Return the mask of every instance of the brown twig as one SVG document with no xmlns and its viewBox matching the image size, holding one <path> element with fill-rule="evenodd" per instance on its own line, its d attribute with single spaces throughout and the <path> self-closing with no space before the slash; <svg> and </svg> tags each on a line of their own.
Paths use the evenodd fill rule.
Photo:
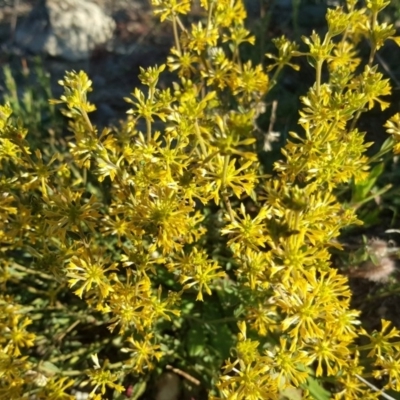
<svg viewBox="0 0 400 400">
<path fill-rule="evenodd" d="M 165 369 L 170 370 L 178 375 L 179 375 L 196 385 L 198 386 L 200 385 L 200 381 L 189 374 L 181 370 L 170 365 L 167 365 Z"/>
</svg>

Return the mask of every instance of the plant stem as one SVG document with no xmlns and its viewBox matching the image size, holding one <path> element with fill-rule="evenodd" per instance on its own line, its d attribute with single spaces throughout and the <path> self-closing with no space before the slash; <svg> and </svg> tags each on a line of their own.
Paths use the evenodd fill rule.
<svg viewBox="0 0 400 400">
<path fill-rule="evenodd" d="M 360 117 L 362 112 L 361 111 L 360 109 L 358 112 L 357 110 L 355 117 L 354 117 L 350 126 L 350 131 L 354 130 L 358 121 L 359 117 Z"/>
<path fill-rule="evenodd" d="M 182 55 L 181 50 L 179 38 L 177 23 L 176 16 L 174 15 L 172 19 L 173 27 L 174 38 L 175 44 L 177 50 L 179 55 Z"/>
<path fill-rule="evenodd" d="M 208 35 L 211 24 L 213 8 L 214 5 L 214 1 L 211 1 L 209 6 L 208 13 L 207 21 L 206 34 L 206 38 L 208 38 Z"/>
<path fill-rule="evenodd" d="M 226 186 L 227 174 L 230 160 L 230 156 L 226 155 L 225 157 L 224 155 L 224 163 L 222 177 L 221 192 L 223 201 L 228 212 L 230 220 L 234 222 L 234 215 L 229 198 L 226 194 L 225 192 Z"/>
<path fill-rule="evenodd" d="M 356 374 L 357 379 L 358 379 L 369 387 L 373 390 L 380 393 L 381 396 L 388 400 L 397 400 L 383 392 L 383 390 L 378 388 L 360 376 L 361 375 Z"/>
<path fill-rule="evenodd" d="M 371 66 L 373 62 L 374 57 L 376 52 L 376 44 L 374 40 L 373 39 L 372 35 L 374 31 L 377 21 L 377 12 L 374 12 L 372 16 L 371 25 L 371 49 L 369 57 L 368 65 Z"/>
<path fill-rule="evenodd" d="M 54 279 L 54 277 L 48 274 L 38 271 L 25 267 L 14 262 L 13 263 L 11 267 L 24 272 L 28 274 L 29 275 L 37 275 L 46 280 L 50 280 L 53 281 Z"/>
<path fill-rule="evenodd" d="M 329 127 L 322 138 L 321 142 L 323 145 L 328 138 L 333 129 L 336 127 L 337 121 L 338 120 L 334 120 L 330 125 Z"/>
<path fill-rule="evenodd" d="M 199 126 L 197 121 L 196 119 L 195 126 L 195 130 L 196 136 L 198 140 L 202 153 L 206 158 L 208 156 L 207 151 L 203 138 L 202 138 Z"/>
<path fill-rule="evenodd" d="M 317 96 L 320 96 L 321 79 L 322 71 L 323 60 L 318 60 L 316 66 L 316 88 Z"/>
<path fill-rule="evenodd" d="M 147 142 L 150 143 L 152 137 L 151 132 L 151 122 L 149 118 L 146 118 L 146 122 L 147 138 Z"/>
</svg>

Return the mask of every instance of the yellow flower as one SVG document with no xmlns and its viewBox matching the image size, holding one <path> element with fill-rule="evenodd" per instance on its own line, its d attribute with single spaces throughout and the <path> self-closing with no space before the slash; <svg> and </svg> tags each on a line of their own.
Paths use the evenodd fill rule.
<svg viewBox="0 0 400 400">
<path fill-rule="evenodd" d="M 199 57 L 190 52 L 184 51 L 181 54 L 176 48 L 172 48 L 170 51 L 172 55 L 167 58 L 167 64 L 171 72 L 172 71 L 178 70 L 179 77 L 184 77 L 188 78 L 196 72 L 196 65 L 199 61 Z"/>
<path fill-rule="evenodd" d="M 133 371 L 144 374 L 145 370 L 150 370 L 154 368 L 153 359 L 159 360 L 162 356 L 162 351 L 160 351 L 160 346 L 152 343 L 152 339 L 154 335 L 151 333 L 145 336 L 142 340 L 135 340 L 131 335 L 127 340 L 131 345 L 132 347 L 123 349 L 126 353 L 131 353 L 131 358 L 125 363 L 131 367 Z"/>
<path fill-rule="evenodd" d="M 176 266 L 182 270 L 181 274 L 179 278 L 180 283 L 185 284 L 183 288 L 185 290 L 190 288 L 196 286 L 198 293 L 196 300 L 203 301 L 203 290 L 209 295 L 212 294 L 210 286 L 215 279 L 225 277 L 225 273 L 217 262 L 209 260 L 205 252 L 203 251 L 198 251 L 195 247 L 190 254 L 186 256 L 184 255 L 175 259 L 174 263 L 171 263 L 169 268 L 172 270 L 173 266 Z M 177 273 L 179 270 L 173 272 Z"/>
<path fill-rule="evenodd" d="M 286 338 L 280 338 L 280 345 L 275 347 L 273 351 L 266 351 L 266 355 L 269 360 L 273 372 L 276 373 L 275 379 L 277 380 L 277 385 L 281 384 L 283 378 L 283 386 L 291 386 L 298 387 L 306 381 L 309 375 L 305 367 L 306 366 L 312 363 L 312 360 L 306 351 L 296 349 L 296 345 L 294 341 L 290 346 Z"/>
<path fill-rule="evenodd" d="M 95 254 L 86 247 L 76 252 L 80 255 L 78 256 L 73 256 L 67 267 L 67 275 L 69 279 L 69 283 L 71 288 L 78 283 L 81 283 L 81 287 L 74 291 L 78 296 L 82 298 L 84 292 L 91 291 L 92 287 L 98 291 L 101 299 L 106 298 L 113 289 L 110 282 L 110 278 L 106 274 L 107 272 L 117 270 L 117 263 L 110 263 L 110 259 L 104 259 L 101 254 Z"/>
</svg>

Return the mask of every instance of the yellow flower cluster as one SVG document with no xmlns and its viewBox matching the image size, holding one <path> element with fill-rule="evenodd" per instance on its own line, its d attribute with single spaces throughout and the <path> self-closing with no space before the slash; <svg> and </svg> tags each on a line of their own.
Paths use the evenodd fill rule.
<svg viewBox="0 0 400 400">
<path fill-rule="evenodd" d="M 61 82 L 65 94 L 53 104 L 62 104 L 74 137 L 69 143 L 69 153 L 53 154 L 51 149 L 31 150 L 25 129 L 13 117 L 9 105 L 0 106 L 0 201 L 1 283 L 6 287 L 14 282 L 17 254 L 27 253 L 24 272 L 45 280 L 52 280 L 45 298 L 53 306 L 60 291 L 71 288 L 84 302 L 83 311 L 102 315 L 110 330 L 128 342 L 122 352 L 127 354 L 118 373 L 110 373 L 113 366 L 92 356 L 95 366 L 87 374 L 94 398 L 100 399 L 108 387 L 120 392 L 125 374 L 149 372 L 168 350 L 158 326 L 181 316 L 188 297 L 205 303 L 222 287 L 233 286 L 241 309 L 237 344 L 218 381 L 212 399 L 251 400 L 277 399 L 286 389 L 304 387 L 303 398 L 307 398 L 307 379 L 330 378 L 335 399 L 378 398 L 359 378 L 367 373 L 359 359 L 369 360 L 375 378 L 383 379 L 382 388 L 400 390 L 400 343 L 393 341 L 400 333 L 383 320 L 382 331 L 369 333 L 360 327 L 359 313 L 350 308 L 351 293 L 344 278 L 330 264 L 329 248 L 339 246 L 335 240 L 343 227 L 358 223 L 354 209 L 348 209 L 337 201 L 333 190 L 353 179 L 363 181 L 370 173 L 363 133 L 355 127 L 359 116 L 378 102 L 383 110 L 388 104 L 381 98 L 391 92 L 389 83 L 373 64 L 375 53 L 388 38 L 398 42 L 393 27 L 378 22 L 378 14 L 389 2 L 367 0 L 366 8 L 356 9 L 356 0 L 347 0 L 345 9 L 328 10 L 328 31 L 323 38 L 316 33 L 304 39 L 308 51 L 298 52 L 298 46 L 282 37 L 274 40 L 279 55 L 266 54 L 272 61 L 266 70 L 241 58 L 240 45 L 255 42 L 245 26 L 245 8 L 240 0 L 201 0 L 205 17 L 187 29 L 182 19 L 191 9 L 189 0 L 152 0 L 157 15 L 173 24 L 175 44 L 165 66 L 142 69 L 139 77 L 146 90 L 135 89 L 127 101 L 131 105 L 126 122 L 118 129 L 108 128 L 99 133 L 88 116 L 96 108 L 86 99 L 92 84 L 85 72 L 69 72 Z M 302 99 L 299 124 L 304 134 L 290 132 L 291 138 L 283 149 L 284 160 L 276 163 L 274 177 L 264 175 L 257 158 L 254 136 L 259 107 L 285 65 L 297 69 L 291 58 L 305 56 L 315 69 L 315 84 Z M 34 344 L 35 336 L 24 329 L 31 321 L 5 296 L 1 301 L 0 377 L 0 398 L 19 399 L 31 389 L 31 367 L 20 351 Z M 63 376 L 50 376 L 39 388 L 38 397 L 69 399 L 68 388 L 73 384 Z M 207 244 L 206 206 L 211 203 L 221 217 L 218 243 Z M 357 45 L 362 37 L 372 42 L 370 59 L 360 73 Z M 166 90 L 158 87 L 160 75 L 166 67 L 177 72 L 179 80 Z M 385 124 L 398 142 L 400 120 L 398 113 Z M 229 263 L 213 255 L 213 251 L 223 244 Z M 327 66 L 329 77 L 324 83 L 321 71 Z M 162 132 L 154 129 L 156 120 L 164 126 Z M 256 210 L 247 208 L 249 198 Z M 84 318 L 79 312 L 75 324 Z"/>
</svg>

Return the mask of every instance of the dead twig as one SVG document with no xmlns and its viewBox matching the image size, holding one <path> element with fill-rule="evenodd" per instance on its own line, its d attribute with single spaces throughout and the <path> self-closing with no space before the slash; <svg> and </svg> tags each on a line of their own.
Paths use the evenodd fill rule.
<svg viewBox="0 0 400 400">
<path fill-rule="evenodd" d="M 191 382 L 197 386 L 201 385 L 200 384 L 200 381 L 189 374 L 181 370 L 170 365 L 167 365 L 165 369 L 170 370 L 178 375 L 179 375 Z"/>
</svg>

